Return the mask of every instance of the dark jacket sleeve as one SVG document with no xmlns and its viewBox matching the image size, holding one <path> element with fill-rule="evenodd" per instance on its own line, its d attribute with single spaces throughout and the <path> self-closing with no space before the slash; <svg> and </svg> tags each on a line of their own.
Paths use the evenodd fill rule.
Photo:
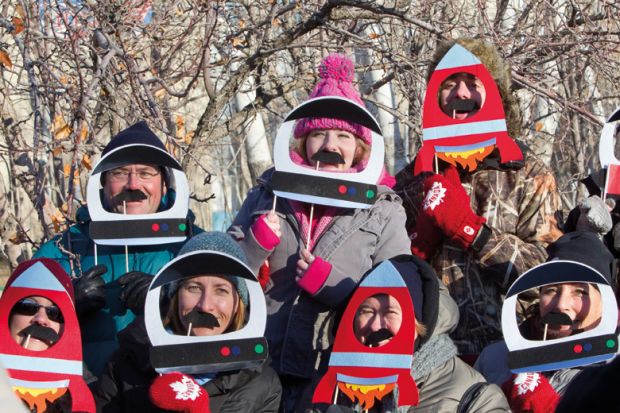
<svg viewBox="0 0 620 413">
<path fill-rule="evenodd" d="M 122 395 L 117 384 L 117 377 L 115 377 L 115 369 L 114 367 L 118 358 L 118 352 L 112 356 L 111 360 L 107 363 L 103 374 L 95 386 L 93 393 L 98 413 L 117 412 L 123 412 Z"/>
</svg>

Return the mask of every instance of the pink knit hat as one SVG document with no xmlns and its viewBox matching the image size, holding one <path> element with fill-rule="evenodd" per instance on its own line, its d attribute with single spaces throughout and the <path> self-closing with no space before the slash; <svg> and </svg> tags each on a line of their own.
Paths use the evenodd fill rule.
<svg viewBox="0 0 620 413">
<path fill-rule="evenodd" d="M 334 96 L 347 98 L 363 106 L 365 106 L 358 92 L 353 86 L 352 82 L 354 78 L 354 66 L 351 60 L 344 55 L 336 54 L 331 54 L 322 61 L 319 67 L 319 73 L 320 79 L 309 98 L 325 96 Z M 316 129 L 340 129 L 354 134 L 361 139 L 367 144 L 371 145 L 371 134 L 370 130 L 360 125 L 344 120 L 332 118 L 304 118 L 297 122 L 294 131 L 294 137 L 299 138 Z"/>
</svg>

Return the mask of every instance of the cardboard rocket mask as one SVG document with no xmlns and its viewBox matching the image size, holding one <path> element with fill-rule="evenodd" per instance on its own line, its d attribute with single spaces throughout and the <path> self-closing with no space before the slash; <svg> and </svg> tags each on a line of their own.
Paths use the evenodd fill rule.
<svg viewBox="0 0 620 413">
<path fill-rule="evenodd" d="M 277 196 L 309 203 L 347 208 L 367 208 L 374 204 L 377 194 L 377 183 L 383 170 L 384 154 L 384 142 L 379 124 L 366 108 L 350 99 L 334 96 L 323 96 L 307 100 L 295 108 L 288 114 L 278 132 L 274 145 L 274 161 L 275 171 L 272 178 L 273 191 Z M 291 157 L 291 141 L 296 120 L 303 118 L 332 118 L 345 120 L 368 128 L 371 132 L 372 139 L 369 159 L 362 171 L 348 173 L 319 170 L 296 163 Z"/>
<path fill-rule="evenodd" d="M 620 162 L 615 155 L 615 138 L 617 127 L 617 121 L 620 120 L 620 107 L 618 107 L 605 123 L 601 132 L 599 147 L 599 156 L 601 167 L 607 170 L 604 192 L 605 196 L 612 197 L 617 200 L 620 199 Z"/>
<path fill-rule="evenodd" d="M 502 329 L 509 352 L 508 357 L 508 365 L 513 373 L 546 371 L 575 367 L 608 360 L 614 357 L 618 350 L 618 335 L 616 330 L 618 311 L 614 293 L 606 278 L 593 268 L 579 262 L 564 260 L 554 260 L 539 265 L 531 269 L 518 278 L 508 290 L 502 309 Z M 538 290 L 545 285 L 561 283 L 587 283 L 597 288 L 600 293 L 602 305 L 600 322 L 589 330 L 576 329 L 572 334 L 565 337 L 534 340 L 532 337 L 526 338 L 519 328 L 519 322 L 517 314 L 518 294 L 533 289 Z M 568 324 L 576 320 L 571 320 L 569 316 L 569 322 L 555 321 L 548 321 L 548 324 Z M 549 311 L 545 316 L 554 315 L 568 315 L 564 313 Z M 544 315 L 539 322 L 543 326 Z"/>
<path fill-rule="evenodd" d="M 523 155 L 518 146 L 508 134 L 501 96 L 494 80 L 486 68 L 477 57 L 459 44 L 455 44 L 446 54 L 439 63 L 430 77 L 424 101 L 422 122 L 423 130 L 423 144 L 416 158 L 414 169 L 416 175 L 422 172 L 433 172 L 435 153 L 441 153 L 447 156 L 462 154 L 470 156 L 475 152 L 482 152 L 487 148 L 493 147 L 498 148 L 502 163 L 523 160 Z M 477 77 L 483 84 L 486 94 L 485 100 L 478 112 L 465 119 L 454 119 L 442 110 L 439 103 L 439 99 L 442 83 L 451 76 L 458 73 L 466 73 Z"/>
<path fill-rule="evenodd" d="M 187 178 L 180 164 L 169 154 L 165 150 L 152 145 L 137 143 L 118 147 L 105 154 L 96 165 L 88 181 L 87 190 L 87 196 L 88 208 L 91 220 L 89 227 L 89 234 L 95 243 L 102 245 L 148 245 L 172 243 L 184 241 L 189 234 L 190 226 L 187 217 L 189 206 L 189 190 Z M 175 193 L 172 206 L 168 209 L 150 214 L 136 214 L 128 215 L 107 211 L 102 202 L 103 196 L 101 184 L 102 173 L 132 163 L 136 163 L 157 165 L 166 168 L 168 172 L 168 188 Z M 128 163 L 128 159 L 140 160 Z"/>
<path fill-rule="evenodd" d="M 398 384 L 398 406 L 409 406 L 418 404 L 418 390 L 410 372 L 413 359 L 415 334 L 415 314 L 411 296 L 400 273 L 390 261 L 384 261 L 368 274 L 355 291 L 346 308 L 339 325 L 329 363 L 328 370 L 317 386 L 313 398 L 313 403 L 325 403 L 332 404 L 337 387 L 354 388 L 363 388 L 363 393 L 368 394 L 379 389 L 392 388 Z M 392 296 L 399 302 L 402 312 L 402 323 L 399 330 L 390 341 L 380 347 L 369 347 L 361 343 L 356 337 L 354 331 L 354 322 L 359 306 L 368 298 L 378 294 L 386 294 Z M 381 398 L 386 394 L 381 393 Z"/>
<path fill-rule="evenodd" d="M 58 263 L 52 260 L 44 258 L 21 263 L 16 269 L 9 280 L 0 300 L 0 324 L 6 327 L 0 329 L 0 362 L 6 367 L 14 392 L 32 408 L 40 412 L 46 407 L 46 401 L 53 402 L 68 391 L 71 397 L 72 411 L 95 412 L 95 406 L 93 397 L 83 378 L 81 335 L 72 299 L 73 291 L 70 278 Z M 35 351 L 24 348 L 14 340 L 10 333 L 9 325 L 11 310 L 20 300 L 33 296 L 40 296 L 49 299 L 60 309 L 64 321 L 60 333 L 58 341 L 44 351 Z"/>
<path fill-rule="evenodd" d="M 150 353 L 151 364 L 156 371 L 163 374 L 176 371 L 190 374 L 209 373 L 241 369 L 262 364 L 267 357 L 268 349 L 264 334 L 266 322 L 266 307 L 264 295 L 259 283 L 250 268 L 236 257 L 219 251 L 199 250 L 178 256 L 164 267 L 160 271 L 154 278 L 148 290 L 145 306 L 145 320 L 148 336 L 152 346 Z M 164 325 L 160 311 L 160 293 L 166 284 L 182 282 L 182 280 L 205 274 L 242 277 L 248 287 L 249 299 L 245 325 L 238 330 L 210 336 L 196 336 L 178 335 L 171 332 Z"/>
</svg>

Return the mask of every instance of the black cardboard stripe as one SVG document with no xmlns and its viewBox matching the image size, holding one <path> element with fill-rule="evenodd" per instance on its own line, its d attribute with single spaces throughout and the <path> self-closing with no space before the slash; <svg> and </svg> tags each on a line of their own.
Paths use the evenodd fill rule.
<svg viewBox="0 0 620 413">
<path fill-rule="evenodd" d="M 272 177 L 272 186 L 274 190 L 339 200 L 349 201 L 358 203 L 371 205 L 375 202 L 377 195 L 377 186 L 373 185 L 330 178 L 278 171 L 275 171 Z M 342 188 L 347 188 L 343 193 Z"/>
</svg>

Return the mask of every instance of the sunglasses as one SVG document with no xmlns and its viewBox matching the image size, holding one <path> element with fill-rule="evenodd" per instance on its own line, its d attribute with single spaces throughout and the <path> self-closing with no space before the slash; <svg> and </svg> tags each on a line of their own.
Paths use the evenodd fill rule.
<svg viewBox="0 0 620 413">
<path fill-rule="evenodd" d="M 44 308 L 47 316 L 50 320 L 56 322 L 61 323 L 65 321 L 60 310 L 56 305 L 48 306 L 44 306 L 31 299 L 27 298 L 21 300 L 17 302 L 13 308 L 13 312 L 21 315 L 30 316 L 34 316 L 38 312 L 40 308 Z"/>
</svg>

